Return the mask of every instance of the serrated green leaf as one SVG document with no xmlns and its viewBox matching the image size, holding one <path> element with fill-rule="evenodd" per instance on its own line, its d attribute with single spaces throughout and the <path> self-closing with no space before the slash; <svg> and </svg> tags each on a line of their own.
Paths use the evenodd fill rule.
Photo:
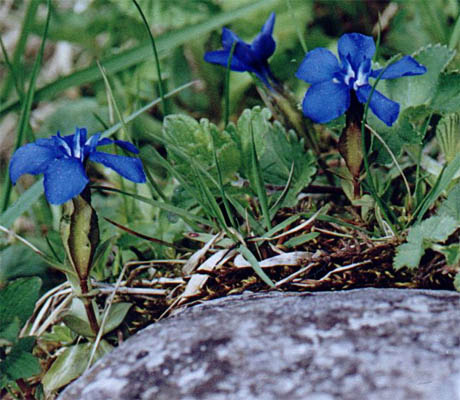
<svg viewBox="0 0 460 400">
<path fill-rule="evenodd" d="M 392 99 L 400 104 L 401 110 L 411 107 L 415 107 L 424 104 L 429 104 L 436 91 L 441 73 L 452 59 L 455 54 L 454 50 L 450 49 L 446 46 L 436 45 L 430 45 L 417 52 L 414 56 L 416 60 L 427 68 L 427 73 L 417 76 L 409 76 L 390 80 L 386 80 L 381 84 L 379 83 L 378 88 Z"/>
<path fill-rule="evenodd" d="M 217 171 L 214 160 L 212 141 L 214 139 L 216 154 L 222 174 L 222 179 L 225 184 L 238 169 L 240 164 L 240 154 L 236 145 L 227 131 L 219 131 L 216 126 L 203 118 L 199 123 L 194 119 L 186 115 L 169 115 L 164 122 L 164 137 L 170 146 L 166 145 L 168 152 L 168 158 L 171 159 L 178 171 L 183 175 L 190 178 L 194 175 L 190 169 L 190 160 L 177 153 L 174 149 L 178 148 L 190 158 L 197 162 L 217 180 Z"/>
<path fill-rule="evenodd" d="M 417 268 L 424 253 L 426 248 L 430 247 L 433 243 L 445 241 L 458 227 L 457 221 L 453 218 L 449 216 L 433 216 L 412 227 L 408 233 L 407 242 L 397 247 L 393 265 L 396 270 L 406 266 L 411 269 Z"/>
<path fill-rule="evenodd" d="M 455 73 L 442 74 L 440 77 L 435 94 L 432 101 L 430 105 L 432 109 L 438 112 L 456 112 L 460 111 L 460 73 L 454 72 Z"/>
<path fill-rule="evenodd" d="M 253 129 L 255 150 L 258 156 L 264 182 L 276 185 L 285 185 L 289 178 L 292 165 L 294 165 L 292 180 L 288 194 L 282 205 L 287 206 L 295 204 L 295 199 L 300 190 L 309 184 L 316 171 L 316 161 L 312 153 L 305 151 L 303 141 L 299 141 L 297 137 L 293 131 L 286 132 L 282 125 L 276 121 L 272 125 L 270 121 L 271 115 L 270 110 L 256 106 L 252 110 L 246 109 L 239 118 L 234 134 L 242 155 L 242 160 L 240 172 L 242 176 L 249 178 L 252 172 L 252 158 L 251 129 Z"/>
<path fill-rule="evenodd" d="M 88 343 L 77 344 L 67 348 L 60 354 L 46 373 L 42 380 L 45 392 L 48 394 L 66 385 L 81 375 L 85 370 L 88 365 L 88 361 L 91 353 L 92 343 L 88 342 Z M 99 344 L 94 360 L 96 360 L 112 350 L 112 346 L 103 339 Z"/>
<path fill-rule="evenodd" d="M 22 326 L 32 314 L 37 300 L 38 298 L 41 285 L 41 279 L 35 277 L 31 278 L 20 278 L 13 281 L 0 291 L 0 321 L 6 325 L 13 321 L 15 317 L 19 318 L 21 325 Z"/>
<path fill-rule="evenodd" d="M 396 254 L 393 261 L 393 265 L 395 269 L 399 269 L 405 267 L 405 266 L 411 269 L 417 268 L 424 253 L 423 243 L 422 239 L 417 241 L 409 241 L 399 246 L 396 250 Z"/>
<path fill-rule="evenodd" d="M 378 132 L 395 155 L 399 156 L 405 144 L 420 144 L 424 137 L 420 136 L 424 133 L 419 124 L 432 112 L 431 103 L 441 81 L 441 75 L 445 68 L 453 58 L 455 51 L 440 45 L 430 45 L 421 49 L 414 55 L 415 59 L 427 68 L 427 73 L 417 76 L 408 76 L 396 79 L 378 81 L 377 89 L 392 100 L 400 103 L 400 114 L 395 124 L 390 128 L 377 118 L 373 113 L 369 113 L 368 122 Z M 390 163 L 391 159 L 384 148 L 377 141 L 378 163 Z"/>
<path fill-rule="evenodd" d="M 268 109 L 257 106 L 250 110 L 248 109 L 244 110 L 238 120 L 235 133 L 241 153 L 242 160 L 241 171 L 244 177 L 249 178 L 252 170 L 252 146 L 251 131 L 254 137 L 255 152 L 261 156 L 265 153 L 265 149 L 267 145 L 266 138 L 270 129 L 269 119 L 271 118 L 271 114 Z"/>
</svg>

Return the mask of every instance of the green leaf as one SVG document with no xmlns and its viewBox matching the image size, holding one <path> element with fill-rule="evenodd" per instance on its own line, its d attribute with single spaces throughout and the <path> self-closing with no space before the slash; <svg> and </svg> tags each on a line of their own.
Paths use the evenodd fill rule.
<svg viewBox="0 0 460 400">
<path fill-rule="evenodd" d="M 45 392 L 48 394 L 66 385 L 81 375 L 86 370 L 93 343 L 88 342 L 88 343 L 77 344 L 67 348 L 60 354 L 46 373 L 42 380 Z M 99 344 L 98 348 L 96 352 L 95 361 L 112 350 L 112 346 L 103 339 Z"/>
<path fill-rule="evenodd" d="M 438 211 L 437 214 L 443 216 L 449 216 L 453 218 L 460 224 L 460 183 L 457 183 L 450 191 L 446 200 L 443 202 Z"/>
<path fill-rule="evenodd" d="M 248 109 L 244 110 L 238 120 L 234 136 L 238 143 L 240 149 L 242 161 L 241 168 L 241 172 L 245 177 L 249 178 L 252 170 L 252 158 L 253 146 L 251 136 L 252 134 L 254 137 L 254 144 L 256 153 L 261 157 L 263 155 L 268 144 L 266 140 L 270 130 L 270 126 L 269 119 L 271 118 L 271 114 L 268 109 L 257 106 L 250 110 Z M 233 130 L 232 125 L 227 128 Z"/>
<path fill-rule="evenodd" d="M 38 254 L 27 248 L 26 249 L 22 243 L 16 243 L 7 247 L 3 250 L 0 250 L 0 287 L 5 285 L 10 280 L 17 278 L 29 276 L 34 276 L 45 273 L 48 268 L 47 264 Z"/>
<path fill-rule="evenodd" d="M 95 336 L 87 320 L 80 317 L 71 313 L 67 313 L 69 314 L 64 315 L 62 319 L 65 325 L 73 331 L 78 334 L 85 337 L 90 338 L 94 338 Z"/>
<path fill-rule="evenodd" d="M 4 289 L 0 290 L 0 321 L 2 321 L 2 325 L 11 323 L 15 317 L 19 318 L 22 327 L 32 314 L 37 300 L 38 298 L 41 285 L 41 279 L 34 277 L 32 278 L 23 278 L 17 279 L 8 284 Z"/>
<path fill-rule="evenodd" d="M 424 104 L 429 104 L 435 93 L 443 71 L 455 55 L 455 51 L 446 46 L 436 45 L 428 45 L 417 52 L 414 56 L 416 60 L 427 68 L 427 73 L 417 76 L 409 76 L 391 80 L 386 80 L 379 84 L 378 88 L 392 99 L 400 104 L 401 110 L 411 107 L 415 107 Z"/>
<path fill-rule="evenodd" d="M 192 178 L 194 174 L 190 169 L 190 158 L 199 163 L 205 169 L 217 180 L 218 172 L 215 163 L 213 151 L 213 139 L 215 144 L 216 154 L 222 174 L 223 183 L 228 182 L 238 169 L 240 164 L 240 155 L 237 147 L 228 132 L 218 130 L 216 126 L 203 118 L 199 123 L 194 119 L 186 115 L 171 115 L 165 118 L 164 125 L 164 137 L 167 143 L 168 157 L 173 163 L 178 172 L 186 177 Z M 177 153 L 176 148 L 180 149 L 184 153 L 189 157 L 189 159 L 185 159 L 182 155 Z"/>
<path fill-rule="evenodd" d="M 270 120 L 271 116 L 270 110 L 256 106 L 252 109 L 244 110 L 237 123 L 236 130 L 231 124 L 228 129 L 234 131 L 234 136 L 239 146 L 242 159 L 240 172 L 242 176 L 249 178 L 252 171 L 252 154 L 251 129 L 253 129 L 255 150 L 258 156 L 264 182 L 275 185 L 285 185 L 288 181 L 293 164 L 294 166 L 292 180 L 287 197 L 283 202 L 281 206 L 293 206 L 296 202 L 296 196 L 304 187 L 309 185 L 316 171 L 316 160 L 312 153 L 304 151 L 304 143 L 298 139 L 296 134 L 292 131 L 287 132 L 280 123 L 276 121 L 272 124 Z"/>
<path fill-rule="evenodd" d="M 103 328 L 103 335 L 111 331 L 119 326 L 123 321 L 132 305 L 133 304 L 121 302 L 119 303 L 114 303 L 111 307 L 105 324 Z"/>
<path fill-rule="evenodd" d="M 460 272 L 459 272 L 455 275 L 454 282 L 454 286 L 457 291 L 460 291 Z"/>
<path fill-rule="evenodd" d="M 460 73 L 456 72 L 451 73 L 441 74 L 435 94 L 431 103 L 431 108 L 438 112 L 456 112 L 460 111 Z"/>
<path fill-rule="evenodd" d="M 77 297 L 73 297 L 71 305 L 69 309 L 63 317 L 63 321 L 65 325 L 78 334 L 82 336 L 91 338 L 96 337 L 90 326 L 84 304 L 82 300 Z M 100 317 L 98 313 L 96 307 L 94 307 L 96 315 L 98 322 L 100 322 Z M 93 306 L 95 303 L 93 300 Z"/>
<path fill-rule="evenodd" d="M 453 218 L 449 216 L 434 216 L 414 226 L 410 230 L 407 239 L 407 243 L 400 245 L 396 250 L 396 255 L 393 262 L 394 269 L 399 269 L 405 266 L 411 269 L 417 268 L 424 253 L 426 248 L 430 247 L 433 243 L 445 241 L 458 227 L 458 222 Z"/>
<path fill-rule="evenodd" d="M 69 345 L 74 342 L 77 336 L 71 329 L 66 326 L 62 325 L 54 325 L 51 332 L 45 332 L 40 336 L 40 340 L 48 342 L 60 343 L 58 344 L 62 345 Z"/>
<path fill-rule="evenodd" d="M 5 212 L 1 214 L 0 219 L 0 225 L 10 228 L 13 224 L 16 219 L 26 211 L 30 210 L 33 204 L 37 202 L 38 198 L 41 196 L 44 191 L 43 182 L 43 178 L 41 178 L 24 192 L 15 203 L 10 206 Z"/>
<path fill-rule="evenodd" d="M 438 123 L 436 127 L 436 137 L 442 153 L 444 156 L 447 162 L 451 162 L 460 151 L 460 113 L 452 113 L 444 116 Z M 460 103 L 458 108 L 460 109 Z"/>
<path fill-rule="evenodd" d="M 41 369 L 40 364 L 37 358 L 31 354 L 31 352 L 35 338 L 22 338 L 11 350 L 0 365 L 0 370 L 12 380 L 22 379 L 26 379 L 40 373 Z M 31 342 L 32 346 L 29 346 Z"/>
<path fill-rule="evenodd" d="M 270 287 L 274 287 L 275 286 L 273 282 L 266 274 L 260 266 L 259 263 L 255 257 L 250 250 L 246 247 L 242 245 L 239 247 L 239 251 L 243 257 L 247 259 L 254 271 L 261 279 L 264 282 Z"/>
<path fill-rule="evenodd" d="M 439 252 L 445 256 L 447 265 L 453 267 L 459 267 L 460 265 L 460 244 L 456 243 L 458 244 L 452 244 L 447 246 L 439 245 L 432 245 L 431 248 L 435 251 Z"/>
<path fill-rule="evenodd" d="M 18 317 L 15 317 L 9 324 L 3 325 L 0 329 L 0 346 L 2 345 L 2 341 L 10 342 L 7 344 L 11 344 L 16 341 L 17 338 L 19 334 L 21 326 L 20 321 Z"/>
<path fill-rule="evenodd" d="M 440 45 L 430 45 L 421 49 L 414 55 L 415 59 L 427 68 L 427 73 L 417 76 L 410 76 L 389 80 L 382 80 L 378 82 L 377 89 L 392 100 L 400 103 L 400 114 L 395 124 L 390 128 L 377 118 L 373 113 L 369 113 L 368 120 L 369 124 L 381 135 L 385 142 L 396 156 L 400 154 L 404 145 L 409 144 L 421 144 L 423 131 L 419 125 L 432 112 L 431 104 L 438 87 L 442 82 L 441 74 L 454 56 L 455 51 Z M 384 148 L 377 142 L 378 162 L 383 163 L 390 163 L 391 159 Z"/>
<path fill-rule="evenodd" d="M 293 247 L 301 245 L 309 241 L 314 239 L 320 235 L 320 233 L 318 232 L 309 232 L 309 233 L 295 237 L 294 237 L 290 239 L 286 242 L 283 244 L 287 247 Z"/>
<path fill-rule="evenodd" d="M 447 187 L 449 186 L 457 172 L 460 170 L 460 154 L 458 154 L 453 161 L 452 161 L 445 166 L 440 174 L 437 179 L 435 184 L 430 191 L 425 197 L 417 210 L 416 209 L 415 215 L 417 215 L 417 220 L 420 221 L 426 212 L 433 204 Z"/>
</svg>

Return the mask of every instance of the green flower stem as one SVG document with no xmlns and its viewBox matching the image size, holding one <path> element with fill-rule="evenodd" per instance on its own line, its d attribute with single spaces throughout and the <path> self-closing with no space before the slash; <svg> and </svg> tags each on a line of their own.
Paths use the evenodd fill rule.
<svg viewBox="0 0 460 400">
<path fill-rule="evenodd" d="M 82 193 L 64 204 L 60 227 L 61 237 L 70 263 L 78 278 L 78 280 L 70 278 L 74 290 L 80 293 L 76 293 L 83 303 L 91 329 L 96 336 L 99 329 L 96 315 L 96 311 L 89 295 L 91 291 L 91 286 L 89 278 L 93 260 L 96 249 L 99 242 L 99 232 L 97 215 L 91 205 L 90 190 L 88 185 Z"/>
<path fill-rule="evenodd" d="M 360 178 L 360 173 L 363 162 L 363 151 L 364 145 L 362 141 L 361 124 L 364 112 L 364 107 L 358 100 L 353 90 L 351 92 L 350 106 L 346 114 L 346 123 L 339 140 L 338 148 L 340 153 L 344 159 L 348 169 L 352 175 L 353 193 L 354 200 L 361 196 Z"/>
</svg>

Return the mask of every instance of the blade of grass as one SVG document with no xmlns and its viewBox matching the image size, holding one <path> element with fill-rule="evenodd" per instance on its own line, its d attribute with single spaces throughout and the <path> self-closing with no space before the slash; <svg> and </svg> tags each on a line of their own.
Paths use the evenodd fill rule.
<svg viewBox="0 0 460 400">
<path fill-rule="evenodd" d="M 23 67 L 21 60 L 24 54 L 28 36 L 32 30 L 31 27 L 34 21 L 37 10 L 41 0 L 31 0 L 26 10 L 20 35 L 13 55 L 12 66 L 16 74 L 8 75 L 5 80 L 1 91 L 0 98 L 2 100 L 7 99 L 13 83 L 16 81 L 17 85 L 18 95 L 20 99 L 22 98 L 21 93 L 24 93 L 22 81 L 15 79 L 22 75 Z"/>
<path fill-rule="evenodd" d="M 49 26 L 51 11 L 51 0 L 47 0 L 47 6 L 48 8 L 45 27 L 42 38 L 40 48 L 34 63 L 31 77 L 29 83 L 29 87 L 22 106 L 20 118 L 18 124 L 16 142 L 15 141 L 14 151 L 18 149 L 21 145 L 28 126 L 35 90 L 35 85 L 44 51 Z M 4 212 L 8 205 L 12 187 L 12 183 L 10 179 L 9 172 L 7 171 L 4 182 L 0 205 L 0 211 Z"/>
<path fill-rule="evenodd" d="M 259 263 L 256 258 L 249 249 L 245 246 L 241 245 L 239 248 L 239 251 L 244 258 L 250 263 L 254 271 L 269 287 L 274 288 L 275 286 L 274 282 L 270 279 L 262 269 L 259 264 Z"/>
<path fill-rule="evenodd" d="M 290 225 L 294 222 L 301 218 L 301 216 L 296 214 L 290 217 L 278 224 L 263 235 L 263 238 L 269 238 L 273 236 L 276 233 L 284 229 Z"/>
<path fill-rule="evenodd" d="M 408 206 L 409 210 L 412 209 L 412 198 L 409 184 L 405 175 L 399 163 L 396 158 L 396 157 L 390 148 L 381 136 L 371 127 L 367 124 L 366 125 L 366 126 L 369 130 L 380 142 L 384 147 L 387 152 L 390 156 L 392 160 L 399 172 L 403 180 L 408 196 Z"/>
<path fill-rule="evenodd" d="M 454 28 L 451 34 L 449 44 L 449 48 L 454 49 L 457 47 L 460 40 L 460 11 L 459 14 L 457 17 Z"/>
<path fill-rule="evenodd" d="M 299 41 L 304 52 L 304 53 L 308 53 L 308 48 L 306 44 L 305 40 L 300 30 L 298 21 L 296 17 L 295 11 L 292 5 L 291 0 L 286 0 L 288 9 L 292 20 L 295 26 L 296 31 Z"/>
<path fill-rule="evenodd" d="M 164 86 L 162 77 L 161 72 L 161 68 L 157 48 L 155 43 L 155 39 L 152 33 L 147 20 L 140 6 L 136 0 L 132 0 L 139 12 L 143 21 L 145 27 L 148 33 L 153 51 L 154 55 L 159 84 L 159 90 L 163 108 L 163 114 L 165 117 L 168 113 L 168 109 L 166 101 L 164 95 Z"/>
<path fill-rule="evenodd" d="M 225 230 L 228 234 L 229 230 L 226 223 L 225 218 L 214 196 L 203 178 L 192 163 L 192 169 L 194 170 L 196 178 L 197 178 L 196 182 L 201 193 L 203 200 L 203 206 L 206 205 L 206 209 L 208 214 L 212 215 L 217 221 L 219 225 L 220 230 Z"/>
<path fill-rule="evenodd" d="M 20 101 L 22 101 L 24 94 L 23 88 L 20 85 L 19 77 L 17 76 L 16 71 L 11 62 L 9 58 L 8 53 L 6 49 L 3 41 L 0 35 L 0 44 L 3 56 L 4 56 L 5 62 L 7 66 L 9 74 L 7 78 L 8 79 L 12 80 L 13 83 L 15 87 L 17 94 L 19 97 Z M 4 86 L 6 89 L 6 83 L 8 82 L 5 82 L 5 86 Z"/>
<path fill-rule="evenodd" d="M 267 195 L 264 184 L 261 170 L 256 151 L 252 121 L 251 122 L 251 180 L 250 178 L 251 183 L 256 190 L 256 191 L 261 208 L 265 224 L 266 229 L 269 230 L 271 229 L 271 223 L 270 212 L 269 212 Z"/>
<path fill-rule="evenodd" d="M 76 276 L 74 271 L 66 265 L 60 263 L 51 256 L 46 253 L 38 248 L 30 242 L 21 236 L 1 225 L 0 226 L 0 232 L 3 232 L 8 235 L 15 238 L 33 251 L 38 255 L 46 262 L 54 268 L 64 273 L 68 273 L 72 275 Z"/>
<path fill-rule="evenodd" d="M 111 192 L 119 193 L 123 195 L 133 197 L 133 198 L 143 202 L 154 206 L 166 211 L 177 215 L 188 220 L 196 222 L 213 228 L 217 228 L 215 223 L 204 218 L 198 216 L 185 210 L 178 207 L 142 196 L 135 193 L 127 192 L 114 188 L 107 187 L 101 186 L 92 186 L 92 189 L 98 189 Z"/>
<path fill-rule="evenodd" d="M 113 107 L 122 126 L 122 133 L 124 133 L 121 138 L 127 141 L 132 141 L 130 137 L 129 132 L 123 117 L 122 113 L 121 113 L 111 87 L 111 86 L 104 69 L 98 61 L 97 63 L 100 71 L 103 78 L 109 102 Z M 129 211 L 128 201 L 127 197 L 123 197 L 124 216 L 129 224 L 130 220 L 130 215 L 133 215 Z M 123 190 L 125 189 L 125 182 L 120 176 L 119 181 Z M 117 152 L 121 151 L 120 149 L 116 149 Z"/>
<path fill-rule="evenodd" d="M 295 164 L 292 162 L 287 182 L 282 192 L 276 201 L 270 208 L 270 213 L 272 219 L 276 214 L 281 206 L 288 193 L 292 183 L 293 176 Z"/>
<path fill-rule="evenodd" d="M 241 17 L 245 17 L 252 13 L 271 8 L 281 0 L 260 0 L 251 4 L 216 15 L 212 18 L 191 26 L 186 27 L 175 31 L 166 33 L 158 37 L 156 41 L 158 52 L 160 56 L 164 55 L 178 47 L 190 41 L 190 39 L 210 32 Z M 98 69 L 96 65 L 79 70 L 38 89 L 35 98 L 36 101 L 47 99 L 69 88 L 95 82 L 101 79 Z M 149 42 L 117 54 L 101 62 L 106 69 L 108 74 L 113 74 L 137 65 L 148 59 L 151 55 L 151 43 Z M 15 99 L 0 107 L 0 117 L 19 106 L 19 100 Z"/>
<path fill-rule="evenodd" d="M 436 181 L 434 185 L 429 192 L 422 201 L 421 203 L 414 213 L 414 219 L 416 216 L 418 222 L 420 222 L 425 214 L 428 210 L 452 181 L 455 175 L 460 169 L 460 153 L 451 162 L 444 166 Z"/>
<path fill-rule="evenodd" d="M 0 225 L 10 228 L 13 224 L 15 220 L 25 212 L 31 208 L 32 206 L 44 192 L 43 183 L 43 178 L 42 178 L 36 182 L 21 195 L 16 202 L 9 207 L 5 212 L 0 215 Z"/>
<path fill-rule="evenodd" d="M 418 149 L 418 151 L 416 163 L 416 175 L 414 193 L 414 202 L 416 205 L 416 207 L 424 200 L 422 199 L 419 204 L 419 187 L 421 180 L 421 174 L 420 172 L 421 168 L 421 164 L 423 152 L 423 148 L 421 144 Z M 423 131 L 422 138 L 425 138 L 433 114 L 432 112 L 425 123 Z"/>
<path fill-rule="evenodd" d="M 125 124 L 126 124 L 132 121 L 140 115 L 154 106 L 160 103 L 162 99 L 155 99 L 143 107 L 124 118 Z M 198 81 L 192 81 L 180 86 L 177 88 L 167 93 L 165 96 L 167 98 L 171 97 L 177 94 L 183 90 L 195 84 Z M 110 136 L 117 131 L 123 126 L 121 122 L 119 122 L 108 129 L 101 133 L 101 139 L 106 138 Z"/>
<path fill-rule="evenodd" d="M 228 59 L 226 68 L 225 83 L 224 95 L 225 103 L 224 127 L 228 127 L 227 126 L 229 122 L 230 106 L 230 85 L 231 61 L 232 61 L 237 42 L 235 40 L 232 45 Z"/>
<path fill-rule="evenodd" d="M 236 230 L 236 223 L 233 217 L 233 213 L 232 212 L 225 192 L 220 165 L 217 156 L 217 151 L 214 136 L 211 131 L 212 148 L 213 150 L 214 161 L 216 166 L 218 180 L 219 188 L 226 213 L 232 227 Z"/>
</svg>

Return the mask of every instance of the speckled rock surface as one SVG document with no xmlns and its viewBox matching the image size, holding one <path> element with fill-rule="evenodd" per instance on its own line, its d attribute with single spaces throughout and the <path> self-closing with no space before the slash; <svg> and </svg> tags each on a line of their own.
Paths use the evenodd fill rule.
<svg viewBox="0 0 460 400">
<path fill-rule="evenodd" d="M 175 316 L 144 329 L 100 361 L 86 374 L 67 388 L 60 396 L 60 400 L 154 399 L 213 400 L 276 400 L 281 399 L 298 400 L 460 400 L 460 295 L 454 292 L 384 289 L 360 289 L 351 291 L 308 294 L 281 293 L 250 294 L 212 301 L 189 309 Z"/>
</svg>

